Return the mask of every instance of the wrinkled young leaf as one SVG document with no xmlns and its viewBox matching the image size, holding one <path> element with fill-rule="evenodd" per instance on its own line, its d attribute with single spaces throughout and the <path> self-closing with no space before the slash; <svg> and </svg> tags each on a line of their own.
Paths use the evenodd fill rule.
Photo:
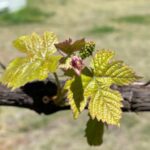
<svg viewBox="0 0 150 150">
<path fill-rule="evenodd" d="M 133 70 L 126 65 L 121 61 L 116 61 L 111 59 L 114 57 L 114 52 L 107 50 L 102 50 L 97 53 L 93 59 L 93 65 L 92 63 L 94 73 L 94 77 L 92 81 L 89 84 L 89 88 L 83 92 L 85 92 L 85 97 L 90 97 L 89 108 L 89 112 L 93 120 L 95 118 L 98 120 L 100 120 L 109 124 L 115 125 L 119 125 L 120 120 L 121 116 L 121 109 L 122 105 L 121 102 L 122 98 L 120 93 L 117 91 L 110 89 L 110 86 L 113 84 L 121 85 L 125 85 L 133 82 L 137 80 L 138 78 L 133 71 Z"/>
<path fill-rule="evenodd" d="M 90 99 L 88 107 L 89 113 L 92 119 L 96 119 L 95 118 L 99 121 L 105 122 L 109 124 L 115 125 L 119 125 L 119 123 L 121 116 L 122 111 L 121 110 L 122 105 L 121 102 L 122 98 L 120 93 L 117 91 L 110 89 L 110 87 L 111 83 L 112 83 L 110 78 L 104 78 L 94 77 L 93 79 L 89 81 L 85 90 L 84 91 L 84 95 L 85 99 L 91 98 Z"/>
<path fill-rule="evenodd" d="M 90 118 L 87 123 L 87 126 L 85 132 L 86 134 L 85 135 L 87 139 L 89 145 L 95 146 L 100 145 L 103 143 L 104 126 L 104 125 L 100 120 L 100 122 L 95 119 L 94 120 Z"/>
<path fill-rule="evenodd" d="M 70 40 L 67 40 L 63 42 L 55 44 L 56 48 L 61 51 L 64 52 L 64 53 L 69 55 L 76 51 L 78 51 L 82 49 L 85 45 L 85 39 L 77 40 L 73 43 L 72 44 L 72 39 L 68 39 Z"/>
<path fill-rule="evenodd" d="M 90 89 L 85 90 L 85 97 L 90 97 L 90 100 L 88 108 L 89 109 L 89 113 L 92 119 L 96 119 L 95 118 L 99 121 L 106 122 L 107 124 L 118 125 L 119 125 L 122 112 L 121 109 L 122 105 L 121 102 L 122 98 L 120 93 L 117 91 L 111 89 L 104 84 L 106 83 L 99 82 L 98 79 L 93 79 L 89 84 Z"/>
<path fill-rule="evenodd" d="M 73 112 L 74 118 L 78 118 L 79 115 L 83 110 L 87 104 L 87 99 L 84 98 L 84 89 L 86 89 L 86 87 L 89 82 L 90 79 L 91 81 L 91 77 L 84 74 L 80 75 L 82 76 L 75 76 L 71 79 L 67 81 L 66 82 L 65 87 L 64 87 L 67 91 L 68 89 L 67 97 L 69 101 L 69 103 Z"/>
<path fill-rule="evenodd" d="M 59 60 L 62 57 L 60 56 L 51 55 L 56 51 L 56 49 L 54 45 L 57 41 L 56 35 L 50 32 L 45 32 L 43 36 L 39 36 L 38 34 L 34 33 L 31 35 L 23 36 L 14 41 L 14 46 L 20 51 L 26 54 L 26 55 L 27 56 L 14 59 L 8 66 L 1 79 L 2 83 L 5 84 L 13 89 L 17 88 L 24 85 L 28 82 L 30 82 L 34 80 L 43 80 L 48 77 L 48 73 L 51 72 L 55 72 L 57 68 Z"/>
<path fill-rule="evenodd" d="M 139 77 L 135 75 L 134 71 L 129 67 L 122 62 L 124 61 L 120 61 L 112 60 L 112 59 L 114 56 L 115 55 L 113 51 L 105 50 L 100 50 L 95 56 L 93 60 L 93 64 L 92 64 L 94 68 L 94 72 L 95 76 L 102 77 L 107 77 L 111 78 L 114 84 L 121 85 L 126 85 L 131 83 L 139 79 Z"/>
</svg>

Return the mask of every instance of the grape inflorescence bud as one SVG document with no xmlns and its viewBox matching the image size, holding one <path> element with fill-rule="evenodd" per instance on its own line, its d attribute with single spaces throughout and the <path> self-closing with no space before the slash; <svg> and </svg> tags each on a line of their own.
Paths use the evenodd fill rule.
<svg viewBox="0 0 150 150">
<path fill-rule="evenodd" d="M 92 55 L 92 54 L 95 49 L 95 42 L 91 41 L 85 43 L 85 47 L 80 50 L 79 55 L 82 59 L 84 59 Z"/>
</svg>

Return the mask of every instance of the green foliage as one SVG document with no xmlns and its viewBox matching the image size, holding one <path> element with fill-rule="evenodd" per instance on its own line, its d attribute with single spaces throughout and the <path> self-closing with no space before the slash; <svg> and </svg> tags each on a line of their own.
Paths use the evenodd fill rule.
<svg viewBox="0 0 150 150">
<path fill-rule="evenodd" d="M 37 8 L 27 7 L 26 8 L 22 8 L 24 9 L 17 11 L 19 12 L 10 13 L 6 11 L 1 14 L 0 17 L 0 24 L 4 25 L 8 24 L 9 25 L 19 24 L 32 23 L 42 22 L 46 20 L 48 16 L 49 17 L 50 17 L 54 15 L 54 12 L 48 13 L 46 13 Z"/>
<path fill-rule="evenodd" d="M 55 72 L 58 66 L 58 62 L 61 57 L 61 56 L 57 55 L 59 56 L 52 55 L 56 50 L 55 46 L 54 48 L 54 44 L 57 40 L 57 39 L 54 33 L 45 32 L 43 36 L 40 37 L 40 36 L 35 33 L 31 35 L 23 36 L 14 41 L 14 46 L 20 51 L 26 54 L 26 57 L 22 57 L 14 59 L 9 65 L 1 78 L 2 83 L 7 85 L 8 87 L 12 87 L 12 89 L 14 89 L 24 85 L 29 82 L 30 82 L 34 80 L 43 80 L 47 78 L 50 71 L 51 72 Z"/>
<path fill-rule="evenodd" d="M 110 34 L 114 32 L 119 31 L 117 29 L 111 26 L 94 26 L 93 28 L 88 31 L 87 32 L 92 35 L 98 36 Z"/>
<path fill-rule="evenodd" d="M 98 146 L 96 145 L 101 145 L 103 141 L 104 128 L 104 124 L 103 123 L 98 121 L 95 119 L 94 120 L 90 118 L 87 123 L 87 126 L 85 132 L 86 134 L 85 135 L 87 139 L 87 142 L 90 144 L 88 145 Z"/>
<path fill-rule="evenodd" d="M 117 19 L 113 19 L 116 21 L 122 23 L 138 24 L 145 24 L 143 25 L 148 24 L 150 24 L 150 15 L 148 14 L 144 15 L 134 15 L 121 17 Z"/>
<path fill-rule="evenodd" d="M 58 0 L 54 2 L 58 3 L 60 5 L 67 5 L 69 2 L 69 0 Z"/>
<path fill-rule="evenodd" d="M 121 61 L 114 61 L 116 60 L 111 61 L 111 60 L 114 56 L 114 52 L 107 50 L 100 50 L 102 51 L 98 51 L 93 59 L 92 65 L 92 69 L 94 74 L 91 76 L 86 77 L 82 74 L 77 78 L 81 78 L 78 80 L 70 79 L 67 83 L 66 81 L 68 92 L 68 97 L 71 106 L 76 118 L 81 111 L 83 110 L 83 105 L 85 107 L 89 98 L 90 98 L 89 105 L 88 107 L 90 116 L 94 119 L 96 118 L 99 121 L 105 122 L 109 124 L 115 125 L 119 125 L 121 116 L 121 106 L 122 106 L 121 102 L 122 98 L 119 92 L 114 90 L 110 89 L 111 84 L 125 85 L 133 82 L 138 79 L 138 78 L 132 70 L 132 69 L 127 66 Z M 72 87 L 74 82 L 76 86 Z M 72 95 L 77 95 L 76 97 Z M 83 103 L 84 105 L 81 104 Z"/>
<path fill-rule="evenodd" d="M 86 42 L 84 39 L 78 40 L 72 43 L 71 39 L 56 44 L 57 40 L 56 35 L 50 32 L 45 32 L 42 37 L 35 33 L 31 35 L 22 36 L 13 42 L 14 46 L 21 52 L 27 56 L 17 58 L 12 61 L 8 66 L 6 70 L 0 79 L 2 83 L 13 89 L 15 89 L 35 80 L 43 80 L 48 77 L 49 73 L 53 73 L 55 78 L 58 89 L 57 90 L 57 94 L 55 104 L 62 107 L 68 105 L 72 108 L 74 118 L 78 118 L 79 114 L 86 108 L 88 108 L 90 119 L 87 124 L 86 133 L 87 140 L 90 145 L 99 145 L 103 142 L 102 138 L 104 130 L 104 125 L 107 124 L 120 126 L 120 120 L 122 116 L 122 111 L 121 109 L 122 105 L 121 101 L 123 99 L 119 91 L 111 89 L 111 86 L 115 84 L 121 86 L 130 84 L 140 78 L 134 72 L 131 68 L 126 65 L 123 61 L 119 61 L 114 59 L 115 53 L 109 50 L 99 50 L 92 58 L 91 65 L 87 67 L 84 63 L 84 59 L 92 55 L 95 48 L 95 42 Z M 64 74 L 63 75 L 68 77 L 64 86 L 59 83 L 59 80 L 56 72 L 58 68 L 62 70 Z M 65 96 L 67 95 L 67 102 L 60 99 Z M 58 50 L 62 56 L 53 54 Z"/>
</svg>

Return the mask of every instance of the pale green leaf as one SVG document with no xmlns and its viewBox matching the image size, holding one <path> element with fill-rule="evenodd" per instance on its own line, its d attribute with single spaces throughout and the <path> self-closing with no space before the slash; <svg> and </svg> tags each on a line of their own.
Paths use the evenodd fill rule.
<svg viewBox="0 0 150 150">
<path fill-rule="evenodd" d="M 35 33 L 31 35 L 23 36 L 17 39 L 14 43 L 15 47 L 22 52 L 26 53 L 26 57 L 22 57 L 14 59 L 8 66 L 1 78 L 2 83 L 5 84 L 13 89 L 17 88 L 24 85 L 29 82 L 30 82 L 34 80 L 43 80 L 49 76 L 47 75 L 51 72 L 55 72 L 58 66 L 59 58 L 60 60 L 61 56 L 58 56 L 52 55 L 56 50 L 54 46 L 55 41 L 57 41 L 56 37 L 53 33 L 45 32 L 43 36 L 40 36 Z"/>
<path fill-rule="evenodd" d="M 119 125 L 122 111 L 121 110 L 122 105 L 121 101 L 122 99 L 121 94 L 117 91 L 111 89 L 110 86 L 113 84 L 121 85 L 125 85 L 133 82 L 140 78 L 136 76 L 132 69 L 123 63 L 123 61 L 116 61 L 113 59 L 114 55 L 114 51 L 104 50 L 100 50 L 102 51 L 98 51 L 93 59 L 92 66 L 94 74 L 94 75 L 93 79 L 89 82 L 88 86 L 89 87 L 84 90 L 84 95 L 86 99 L 90 97 L 90 101 L 88 107 L 90 115 L 94 120 L 95 118 L 99 121 L 105 122 L 109 124 L 115 125 Z"/>
<path fill-rule="evenodd" d="M 121 110 L 122 105 L 121 101 L 122 99 L 121 94 L 117 91 L 110 89 L 107 85 L 107 83 L 105 87 L 104 84 L 106 84 L 98 81 L 100 79 L 95 78 L 88 84 L 89 86 L 90 87 L 85 90 L 85 97 L 88 98 L 89 96 L 90 100 L 89 105 L 88 107 L 90 116 L 94 119 L 96 118 L 99 121 L 105 122 L 109 124 L 115 125 L 119 125 L 122 111 Z"/>
<path fill-rule="evenodd" d="M 119 85 L 126 85 L 131 83 L 139 79 L 139 77 L 135 75 L 134 71 L 128 66 L 121 61 L 116 61 L 111 59 L 114 57 L 114 53 L 113 51 L 105 50 L 100 50 L 95 56 L 93 60 L 93 68 L 95 76 L 102 77 L 106 77 L 111 78 L 113 83 Z"/>
<path fill-rule="evenodd" d="M 32 55 L 36 54 L 36 55 L 38 54 L 44 56 L 48 54 L 46 53 L 50 54 L 54 54 L 52 53 L 56 52 L 56 49 L 54 45 L 57 41 L 57 38 L 55 34 L 51 32 L 44 32 L 43 36 L 38 35 L 37 33 L 33 33 L 30 35 L 28 35 L 22 36 L 17 39 L 13 42 L 14 47 L 15 47 L 20 51 L 32 56 Z"/>
<path fill-rule="evenodd" d="M 87 126 L 85 131 L 86 133 L 86 135 L 85 135 L 87 139 L 89 145 L 96 146 L 101 145 L 103 142 L 104 126 L 104 125 L 100 120 L 100 122 L 95 119 L 93 120 L 90 118 L 87 123 Z"/>
</svg>

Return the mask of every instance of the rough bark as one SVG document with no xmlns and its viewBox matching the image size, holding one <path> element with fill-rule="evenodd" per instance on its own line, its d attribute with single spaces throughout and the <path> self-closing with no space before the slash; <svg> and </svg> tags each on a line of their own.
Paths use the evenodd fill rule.
<svg viewBox="0 0 150 150">
<path fill-rule="evenodd" d="M 70 109 L 69 106 L 62 107 L 60 106 L 56 106 L 53 102 L 52 98 L 56 95 L 57 89 L 56 85 L 54 83 L 47 81 L 43 81 L 45 82 L 36 82 L 30 83 L 19 89 L 14 91 L 12 91 L 4 86 L 0 84 L 0 105 L 3 106 L 13 106 L 17 107 L 30 109 L 35 111 L 38 113 L 51 114 L 58 111 Z M 150 111 L 150 88 L 149 84 L 135 83 L 135 84 L 127 86 L 119 87 L 115 86 L 111 88 L 117 89 L 122 93 L 123 97 L 123 106 L 125 106 L 121 109 L 125 112 L 135 112 L 146 111 Z M 66 98 L 63 98 L 64 101 L 67 101 Z"/>
</svg>

